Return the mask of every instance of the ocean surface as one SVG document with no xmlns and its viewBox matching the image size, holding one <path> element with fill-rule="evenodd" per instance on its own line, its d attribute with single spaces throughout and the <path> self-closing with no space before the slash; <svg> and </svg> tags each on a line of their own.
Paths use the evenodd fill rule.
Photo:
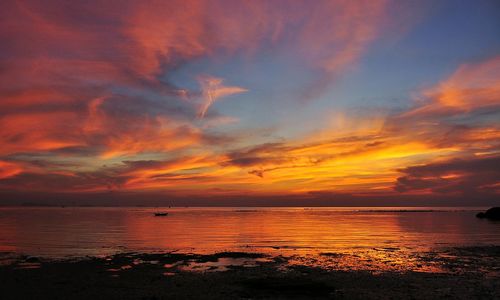
<svg viewBox="0 0 500 300">
<path fill-rule="evenodd" d="M 396 207 L 392 208 L 358 207 L 326 208 L 143 208 L 54 207 L 40 208 L 23 207 L 18 208 L 6 207 L 0 209 L 0 252 L 31 255 L 52 258 L 91 256 L 104 256 L 122 252 L 161 252 L 172 251 L 196 253 L 209 253 L 225 251 L 239 251 L 307 255 L 316 253 L 335 252 L 352 252 L 377 249 L 394 249 L 404 251 L 424 251 L 442 247 L 500 245 L 500 223 L 475 218 L 475 214 L 487 208 Z M 154 212 L 165 211 L 169 213 L 167 217 L 155 217 Z"/>
</svg>

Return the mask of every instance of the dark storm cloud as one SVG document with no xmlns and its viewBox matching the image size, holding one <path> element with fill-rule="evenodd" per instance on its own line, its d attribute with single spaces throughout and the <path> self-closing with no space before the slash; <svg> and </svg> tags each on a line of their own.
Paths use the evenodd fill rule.
<svg viewBox="0 0 500 300">
<path fill-rule="evenodd" d="M 32 191 L 51 191 L 56 190 L 64 192 L 86 192 L 105 189 L 119 189 L 126 179 L 126 178 L 110 174 L 99 172 L 79 172 L 71 173 L 67 172 L 55 173 L 32 173 L 26 172 L 13 177 L 5 178 L 0 180 L 0 190 L 23 191 L 29 190 Z"/>
<path fill-rule="evenodd" d="M 466 159 L 456 159 L 448 161 L 416 166 L 412 166 L 399 170 L 406 175 L 398 178 L 395 186 L 395 190 L 401 192 L 409 192 L 421 190 L 429 190 L 439 193 L 452 193 L 457 192 L 465 194 L 480 193 L 496 193 L 500 192 L 499 188 L 500 180 L 500 156 L 495 156 L 491 157 L 474 157 Z"/>
<path fill-rule="evenodd" d="M 264 144 L 255 146 L 250 148 L 231 152 L 227 154 L 228 159 L 221 164 L 226 165 L 232 165 L 242 167 L 247 167 L 262 166 L 272 164 L 281 164 L 292 161 L 292 158 L 286 156 L 285 149 L 285 145 L 281 143 L 266 143 Z"/>
</svg>

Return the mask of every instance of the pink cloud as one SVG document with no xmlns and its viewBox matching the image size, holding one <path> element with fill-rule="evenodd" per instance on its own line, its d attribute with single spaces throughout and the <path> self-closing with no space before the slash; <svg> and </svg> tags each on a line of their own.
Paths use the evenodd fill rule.
<svg viewBox="0 0 500 300">
<path fill-rule="evenodd" d="M 202 119 L 211 105 L 217 100 L 224 97 L 231 95 L 247 92 L 248 90 L 240 87 L 232 86 L 223 86 L 223 79 L 209 76 L 204 76 L 199 79 L 202 88 L 203 102 L 199 111 L 198 116 Z"/>
</svg>

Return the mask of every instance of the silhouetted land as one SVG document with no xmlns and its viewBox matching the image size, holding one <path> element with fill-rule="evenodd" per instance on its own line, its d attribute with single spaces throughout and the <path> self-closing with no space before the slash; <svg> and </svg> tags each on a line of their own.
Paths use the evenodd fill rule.
<svg viewBox="0 0 500 300">
<path fill-rule="evenodd" d="M 483 218 L 494 220 L 500 220 L 500 207 L 493 207 L 484 212 L 480 212 L 475 216 L 482 219 Z"/>
<path fill-rule="evenodd" d="M 422 264 L 437 265 L 443 268 L 438 272 L 344 270 L 326 269 L 322 266 L 292 263 L 290 259 L 281 256 L 271 257 L 256 253 L 227 252 L 210 255 L 180 254 L 175 253 L 159 254 L 120 254 L 105 258 L 93 258 L 59 261 L 44 261 L 34 257 L 21 257 L 0 268 L 0 276 L 2 299 L 288 299 L 438 299 L 500 299 L 500 247 L 479 247 L 453 248 L 439 254 L 435 252 L 423 253 L 419 258 Z M 342 259 L 342 255 L 326 253 L 321 255 L 331 260 Z"/>
</svg>

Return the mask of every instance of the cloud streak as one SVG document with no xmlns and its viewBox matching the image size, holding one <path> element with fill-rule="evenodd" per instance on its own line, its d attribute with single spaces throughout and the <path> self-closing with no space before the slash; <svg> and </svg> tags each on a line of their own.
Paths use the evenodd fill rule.
<svg viewBox="0 0 500 300">
<path fill-rule="evenodd" d="M 500 172 L 497 167 L 500 162 L 500 156 L 474 157 L 463 159 L 456 159 L 416 166 L 411 166 L 401 170 L 405 175 L 398 178 L 395 187 L 396 191 L 403 192 L 421 191 L 429 193 L 460 193 L 465 195 L 482 194 L 487 193 L 495 195 L 500 193 Z"/>
<path fill-rule="evenodd" d="M 449 116 L 471 112 L 477 110 L 486 108 L 497 111 L 500 109 L 500 57 L 493 58 L 477 64 L 464 64 L 457 69 L 451 76 L 436 86 L 423 92 L 423 100 L 424 104 L 404 114 L 403 117 L 416 117 Z"/>
<path fill-rule="evenodd" d="M 198 113 L 198 117 L 203 118 L 207 112 L 210 106 L 217 100 L 223 97 L 229 96 L 235 94 L 243 93 L 249 90 L 240 87 L 232 86 L 223 86 L 223 79 L 209 76 L 202 76 L 199 80 L 202 90 L 203 100 L 204 100 Z"/>
</svg>

